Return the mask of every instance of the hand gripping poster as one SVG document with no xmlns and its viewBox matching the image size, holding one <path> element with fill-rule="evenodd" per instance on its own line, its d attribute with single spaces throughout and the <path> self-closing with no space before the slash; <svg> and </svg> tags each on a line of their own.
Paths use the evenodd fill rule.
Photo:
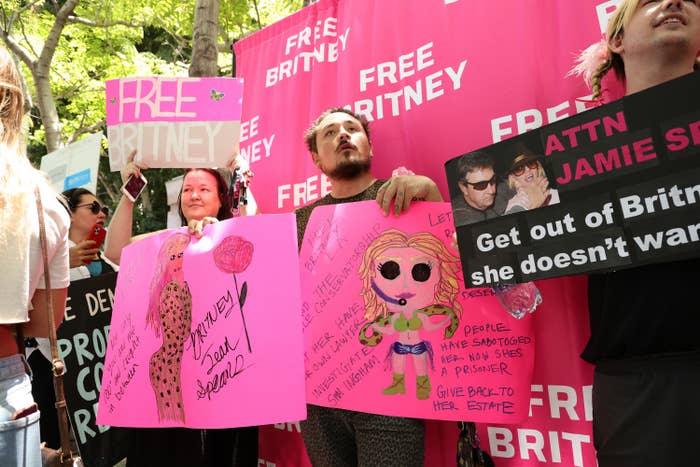
<svg viewBox="0 0 700 467">
<path fill-rule="evenodd" d="M 431 419 L 488 421 L 502 423 L 516 422 L 526 418 L 534 353 L 530 320 L 517 320 L 503 308 L 491 289 L 464 289 L 459 258 L 450 245 L 453 229 L 449 203 L 416 203 L 401 217 L 384 217 L 374 201 L 316 207 L 307 226 L 301 250 L 302 316 L 305 343 L 306 397 L 310 404 L 381 414 Z"/>
<path fill-rule="evenodd" d="M 295 221 L 293 215 L 268 215 L 233 219 L 207 226 L 200 240 L 183 229 L 168 230 L 128 246 L 122 255 L 99 404 L 98 423 L 116 426 L 144 427 L 173 426 L 196 428 L 219 428 L 257 425 L 305 418 L 302 345 Z"/>
</svg>

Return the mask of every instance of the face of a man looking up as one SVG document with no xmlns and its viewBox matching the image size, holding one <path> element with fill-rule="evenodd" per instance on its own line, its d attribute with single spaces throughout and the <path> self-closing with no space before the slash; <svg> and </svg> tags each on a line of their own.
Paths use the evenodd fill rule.
<svg viewBox="0 0 700 467">
<path fill-rule="evenodd" d="M 476 210 L 483 211 L 493 206 L 495 200 L 496 192 L 495 174 L 492 167 L 477 168 L 467 173 L 465 180 L 459 182 L 459 186 L 467 203 Z"/>
<path fill-rule="evenodd" d="M 320 122 L 316 134 L 316 140 L 317 152 L 312 152 L 314 162 L 320 170 L 332 179 L 341 180 L 351 180 L 369 171 L 372 152 L 368 137 L 359 121 L 346 113 L 336 112 L 329 115 Z"/>
</svg>

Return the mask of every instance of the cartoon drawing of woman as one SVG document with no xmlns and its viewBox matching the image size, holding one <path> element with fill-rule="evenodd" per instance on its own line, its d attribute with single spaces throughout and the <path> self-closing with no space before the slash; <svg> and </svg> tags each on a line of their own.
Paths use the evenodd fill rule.
<svg viewBox="0 0 700 467">
<path fill-rule="evenodd" d="M 163 335 L 162 346 L 150 357 L 150 379 L 156 398 L 159 420 L 171 420 L 184 422 L 185 417 L 182 396 L 180 376 L 184 345 L 191 328 L 191 294 L 183 272 L 183 254 L 190 241 L 190 234 L 176 233 L 165 241 L 158 254 L 156 268 L 151 285 L 149 305 L 146 318 L 146 326 L 152 328 L 156 336 Z"/>
<path fill-rule="evenodd" d="M 391 358 L 393 377 L 391 385 L 381 392 L 386 395 L 405 394 L 405 370 L 407 355 L 411 354 L 416 374 L 416 398 L 425 399 L 430 397 L 431 386 L 428 374 L 428 362 L 432 365 L 433 350 L 431 344 L 420 337 L 420 329 L 430 333 L 450 323 L 445 329 L 444 338 L 451 338 L 458 327 L 461 307 L 457 300 L 459 289 L 457 279 L 460 273 L 460 262 L 437 237 L 430 233 L 417 233 L 410 235 L 395 229 L 388 229 L 372 241 L 366 250 L 358 272 L 363 283 L 362 295 L 367 309 L 365 316 L 369 321 L 360 331 L 360 342 L 369 346 L 377 345 L 382 339 L 382 335 L 398 334 L 397 340 L 391 346 L 387 359 Z M 444 319 L 437 322 L 432 321 L 430 317 L 435 315 L 445 315 Z M 366 333 L 371 327 L 372 334 L 369 338 Z"/>
</svg>

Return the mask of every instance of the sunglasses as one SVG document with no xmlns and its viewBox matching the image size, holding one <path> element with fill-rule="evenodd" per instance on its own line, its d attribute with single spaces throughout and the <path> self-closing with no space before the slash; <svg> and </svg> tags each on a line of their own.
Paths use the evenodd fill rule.
<svg viewBox="0 0 700 467">
<path fill-rule="evenodd" d="M 485 180 L 477 182 L 469 182 L 465 180 L 464 183 L 470 186 L 475 190 L 478 191 L 482 191 L 486 189 L 489 185 L 495 185 L 496 183 L 496 177 L 494 174 L 489 180 Z"/>
<path fill-rule="evenodd" d="M 76 204 L 75 209 L 82 207 L 90 207 L 91 212 L 96 215 L 100 213 L 101 212 L 105 214 L 105 216 L 109 216 L 109 208 L 106 206 L 102 206 L 99 202 L 95 201 L 91 202 L 93 203 L 88 203 L 77 205 Z"/>
<path fill-rule="evenodd" d="M 526 166 L 529 169 L 533 170 L 537 169 L 539 165 L 539 161 L 531 161 L 517 167 L 510 172 L 512 174 L 515 176 L 519 176 L 523 174 L 525 171 Z"/>
</svg>

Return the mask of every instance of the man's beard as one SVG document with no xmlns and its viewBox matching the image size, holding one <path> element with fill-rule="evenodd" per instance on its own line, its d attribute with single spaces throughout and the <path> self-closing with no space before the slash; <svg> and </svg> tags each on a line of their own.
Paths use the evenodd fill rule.
<svg viewBox="0 0 700 467">
<path fill-rule="evenodd" d="M 326 174 L 330 178 L 336 180 L 352 180 L 368 172 L 371 167 L 371 161 L 368 157 L 362 160 L 346 160 L 339 162 L 333 170 Z"/>
</svg>

